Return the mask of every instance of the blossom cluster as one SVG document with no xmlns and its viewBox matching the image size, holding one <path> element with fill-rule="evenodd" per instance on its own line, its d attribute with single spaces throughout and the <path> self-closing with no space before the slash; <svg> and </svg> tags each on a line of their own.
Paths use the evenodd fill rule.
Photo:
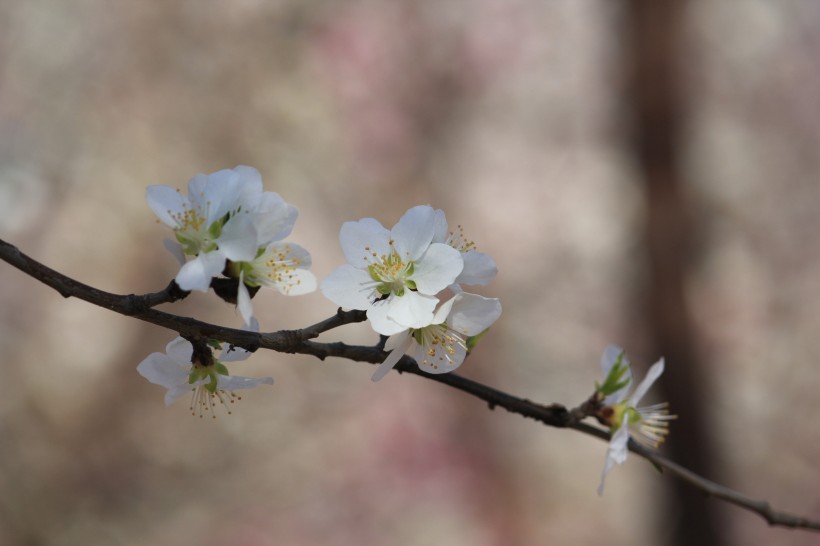
<svg viewBox="0 0 820 546">
<path fill-rule="evenodd" d="M 379 334 L 389 336 L 385 347 L 392 352 L 373 375 L 374 382 L 384 377 L 414 344 L 416 361 L 420 369 L 433 374 L 450 372 L 460 366 L 468 352 L 468 339 L 481 333 L 497 320 L 501 312 L 500 300 L 462 292 L 461 284 L 487 284 L 497 273 L 497 266 L 490 256 L 477 251 L 475 243 L 465 238 L 462 229 L 450 232 L 444 212 L 426 205 L 410 208 L 392 229 L 388 230 L 372 217 L 344 223 L 340 233 L 340 243 L 348 263 L 337 268 L 321 283 L 320 288 L 325 296 L 340 307 L 365 311 L 372 327 Z M 447 288 L 454 295 L 442 304 L 439 294 Z"/>
<path fill-rule="evenodd" d="M 308 269 L 311 264 L 310 254 L 301 246 L 281 241 L 291 233 L 298 215 L 297 209 L 283 200 L 277 193 L 264 191 L 260 174 L 253 167 L 240 166 L 205 175 L 199 173 L 188 182 L 188 196 L 174 188 L 162 184 L 149 186 L 146 194 L 147 202 L 162 223 L 174 230 L 175 241 L 166 240 L 165 245 L 182 264 L 175 280 L 180 289 L 207 291 L 213 278 L 221 274 L 238 279 L 237 306 L 246 325 L 251 323 L 253 311 L 248 287 L 269 286 L 286 295 L 299 295 L 311 292 L 316 288 L 316 278 Z"/>
<path fill-rule="evenodd" d="M 475 243 L 467 239 L 460 227 L 451 233 L 443 211 L 427 206 L 412 207 L 390 231 L 371 218 L 343 224 L 340 235 L 342 248 L 349 263 L 338 268 L 322 283 L 322 293 L 336 304 L 346 308 L 365 310 L 375 331 L 385 336 L 389 355 L 373 376 L 374 381 L 386 375 L 415 343 L 418 367 L 430 373 L 444 373 L 456 369 L 463 361 L 471 344 L 501 315 L 500 301 L 461 291 L 461 284 L 487 284 L 497 273 L 496 263 L 487 255 L 477 251 Z M 270 286 L 287 295 L 301 295 L 315 290 L 317 282 L 310 270 L 311 256 L 303 247 L 282 240 L 290 234 L 299 213 L 276 193 L 264 191 L 258 170 L 241 166 L 204 175 L 199 173 L 189 181 L 187 195 L 169 186 L 155 185 L 147 187 L 147 202 L 161 222 L 173 230 L 175 238 L 164 243 L 182 265 L 174 280 L 181 289 L 207 291 L 216 277 L 222 274 L 237 281 L 236 303 L 248 330 L 260 330 L 252 308 L 249 288 Z M 238 348 L 214 358 L 208 343 L 178 338 L 167 345 L 165 353 L 152 353 L 138 365 L 138 372 L 150 381 L 167 388 L 166 405 L 186 392 L 192 392 L 192 412 L 212 412 L 215 402 L 234 402 L 233 390 L 272 382 L 272 378 L 247 378 L 230 375 L 224 362 L 246 359 L 249 353 Z M 439 295 L 448 288 L 453 296 L 441 303 Z"/>
<path fill-rule="evenodd" d="M 411 207 L 390 230 L 372 217 L 343 223 L 338 239 L 347 262 L 333 271 L 320 285 L 323 295 L 341 308 L 364 311 L 373 330 L 382 336 L 387 355 L 371 378 L 376 382 L 388 374 L 406 353 L 412 353 L 420 370 L 433 374 L 449 373 L 459 367 L 480 336 L 500 317 L 501 307 L 499 300 L 465 292 L 461 285 L 485 285 L 498 274 L 495 261 L 467 238 L 460 226 L 450 231 L 444 212 L 427 205 Z M 241 166 L 207 175 L 198 174 L 188 182 L 188 195 L 165 185 L 148 186 L 147 201 L 160 220 L 174 231 L 174 239 L 164 243 L 182 264 L 175 280 L 181 289 L 207 291 L 215 276 L 224 275 L 237 281 L 236 303 L 248 330 L 259 332 L 259 325 L 253 313 L 249 288 L 270 286 L 287 295 L 302 295 L 316 290 L 316 279 L 310 271 L 311 256 L 303 247 L 282 241 L 290 234 L 299 213 L 276 193 L 264 191 L 258 170 Z M 213 349 L 222 347 L 218 341 L 179 337 L 168 343 L 165 353 L 152 353 L 138 365 L 138 372 L 153 383 L 166 387 L 165 405 L 190 392 L 192 414 L 215 416 L 214 406 L 229 405 L 240 398 L 232 391 L 274 382 L 270 377 L 254 378 L 231 376 L 224 362 L 245 360 L 250 352 L 232 346 L 214 358 Z M 615 465 L 626 462 L 630 438 L 656 448 L 666 437 L 671 416 L 665 403 L 641 407 L 637 406 L 665 366 L 662 358 L 650 368 L 646 378 L 629 394 L 633 381 L 629 362 L 622 348 L 612 345 L 605 350 L 600 363 L 605 377 L 590 400 L 593 416 L 610 428 L 611 438 L 598 491 L 602 495 L 606 477 Z"/>
</svg>

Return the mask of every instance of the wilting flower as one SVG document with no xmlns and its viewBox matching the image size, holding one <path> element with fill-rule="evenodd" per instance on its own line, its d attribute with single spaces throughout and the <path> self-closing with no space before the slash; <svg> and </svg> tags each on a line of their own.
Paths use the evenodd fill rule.
<svg viewBox="0 0 820 546">
<path fill-rule="evenodd" d="M 147 357 L 137 366 L 138 372 L 150 382 L 166 388 L 165 402 L 167 406 L 186 393 L 191 393 L 191 411 L 195 416 L 198 410 L 200 418 L 205 411 L 215 417 L 213 408 L 217 402 L 224 405 L 232 403 L 241 398 L 233 394 L 234 390 L 251 388 L 261 384 L 272 384 L 274 380 L 270 377 L 252 378 L 236 376 L 230 376 L 224 364 L 212 356 L 209 349 L 206 354 L 194 355 L 193 344 L 181 337 L 177 337 L 168 344 L 165 353 L 154 352 Z M 247 351 L 237 350 L 233 355 L 225 360 L 239 360 L 248 357 Z"/>
<path fill-rule="evenodd" d="M 649 406 L 637 407 L 640 401 L 654 382 L 660 377 L 664 369 L 663 357 L 649 369 L 645 378 L 629 397 L 627 393 L 633 382 L 629 361 L 620 347 L 609 345 L 600 360 L 605 379 L 603 384 L 598 386 L 598 394 L 604 398 L 601 403 L 603 408 L 598 415 L 609 424 L 612 434 L 598 491 L 599 495 L 603 494 L 605 478 L 614 465 L 625 462 L 628 452 L 629 437 L 656 449 L 664 440 L 668 432 L 668 422 L 677 416 L 669 415 L 667 402 Z"/>
<path fill-rule="evenodd" d="M 436 294 L 454 282 L 463 269 L 461 253 L 448 244 L 432 242 L 436 229 L 436 212 L 429 206 L 418 206 L 408 210 L 391 230 L 384 228 L 377 220 L 370 218 L 344 223 L 340 232 L 340 243 L 348 263 L 334 270 L 321 284 L 320 288 L 326 297 L 343 308 L 365 310 L 374 330 L 382 335 L 391 335 L 410 328 L 420 328 L 431 323 L 435 307 L 439 301 Z"/>
<path fill-rule="evenodd" d="M 477 251 L 476 243 L 465 236 L 462 226 L 458 225 L 455 231 L 448 231 L 448 225 L 444 212 L 436 209 L 436 230 L 433 239 L 433 243 L 444 243 L 460 251 L 464 264 L 463 270 L 450 287 L 452 291 L 457 293 L 461 291 L 460 284 L 471 285 L 486 285 L 497 273 L 497 267 L 495 262 L 489 255 Z"/>
<path fill-rule="evenodd" d="M 419 368 L 428 373 L 435 374 L 451 372 L 461 365 L 468 351 L 468 338 L 476 336 L 484 331 L 498 319 L 501 313 L 501 306 L 499 300 L 461 292 L 442 304 L 436 312 L 430 325 L 415 329 L 411 328 L 390 337 L 386 344 L 386 349 L 391 351 L 387 358 L 376 370 L 372 377 L 373 382 L 380 380 L 393 368 L 403 355 L 415 345 L 414 355 Z"/>
</svg>

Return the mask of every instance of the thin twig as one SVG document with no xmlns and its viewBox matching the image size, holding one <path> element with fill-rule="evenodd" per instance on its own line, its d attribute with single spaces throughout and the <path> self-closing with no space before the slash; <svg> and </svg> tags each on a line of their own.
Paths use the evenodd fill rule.
<svg viewBox="0 0 820 546">
<path fill-rule="evenodd" d="M 340 326 L 366 320 L 364 312 L 338 310 L 334 316 L 301 330 L 286 330 L 261 334 L 211 324 L 153 309 L 157 304 L 176 301 L 187 296 L 173 282 L 162 291 L 143 295 L 116 295 L 81 283 L 49 268 L 24 254 L 14 246 L 0 239 L 0 258 L 28 275 L 53 288 L 65 297 L 76 297 L 95 305 L 169 329 L 191 338 L 212 338 L 250 350 L 263 348 L 281 352 L 313 355 L 322 360 L 331 356 L 357 361 L 380 364 L 387 355 L 379 344 L 373 347 L 348 345 L 340 342 L 320 343 L 312 340 L 322 333 Z M 553 427 L 570 428 L 605 441 L 609 440 L 609 433 L 602 429 L 579 421 L 592 413 L 589 400 L 571 411 L 561 404 L 542 405 L 504 392 L 455 374 L 430 375 L 421 371 L 411 357 L 405 355 L 396 366 L 397 371 L 414 374 L 447 385 L 484 401 L 491 410 L 497 407 Z M 702 477 L 653 451 L 630 440 L 629 449 L 707 494 L 758 514 L 771 525 L 816 531 L 820 531 L 820 521 L 794 515 L 772 509 L 768 502 L 754 499 Z"/>
</svg>

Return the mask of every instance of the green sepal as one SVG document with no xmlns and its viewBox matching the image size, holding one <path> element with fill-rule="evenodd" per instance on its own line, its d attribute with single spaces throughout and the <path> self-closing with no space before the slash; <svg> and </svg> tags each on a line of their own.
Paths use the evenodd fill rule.
<svg viewBox="0 0 820 546">
<path fill-rule="evenodd" d="M 388 284 L 382 284 L 378 286 L 377 285 L 376 290 L 377 292 L 382 295 L 387 295 L 391 294 L 392 290 L 392 287 Z"/>
<path fill-rule="evenodd" d="M 627 386 L 630 382 L 631 378 L 624 378 L 624 376 L 629 370 L 629 365 L 625 363 L 625 352 L 622 351 L 602 384 L 596 384 L 597 391 L 605 396 L 615 393 Z"/>
<path fill-rule="evenodd" d="M 207 230 L 207 233 L 210 238 L 216 240 L 221 234 L 224 221 L 218 220 L 210 224 Z"/>
<path fill-rule="evenodd" d="M 466 341 L 467 350 L 470 351 L 477 345 L 481 338 L 485 335 L 489 328 L 488 328 L 476 335 L 468 337 Z"/>
<path fill-rule="evenodd" d="M 209 383 L 205 384 L 205 388 L 212 394 L 216 392 L 218 385 L 218 381 L 216 376 L 213 372 L 209 374 L 210 379 Z"/>
<path fill-rule="evenodd" d="M 224 376 L 228 376 L 230 375 L 228 370 L 226 366 L 219 361 L 216 361 L 214 366 L 217 373 Z"/>
<path fill-rule="evenodd" d="M 215 350 L 221 350 L 222 347 L 221 342 L 215 339 L 208 339 L 206 343 L 210 347 Z"/>
<path fill-rule="evenodd" d="M 411 280 L 408 280 L 404 282 L 406 285 L 410 290 L 417 291 L 417 289 L 415 281 Z"/>
</svg>

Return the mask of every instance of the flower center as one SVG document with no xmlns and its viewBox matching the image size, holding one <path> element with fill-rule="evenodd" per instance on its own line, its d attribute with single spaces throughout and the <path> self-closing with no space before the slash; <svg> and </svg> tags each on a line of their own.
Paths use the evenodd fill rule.
<svg viewBox="0 0 820 546">
<path fill-rule="evenodd" d="M 214 360 L 215 364 L 207 366 L 196 362 L 189 376 L 189 383 L 193 384 L 190 408 L 192 415 L 202 418 L 209 413 L 214 420 L 217 416 L 214 409 L 219 403 L 229 415 L 233 414 L 228 406 L 242 399 L 231 391 L 220 389 L 218 385 L 218 375 L 227 375 L 227 368 L 218 361 Z"/>
<path fill-rule="evenodd" d="M 397 296 L 403 296 L 406 289 L 416 290 L 415 282 L 410 279 L 414 271 L 414 261 L 403 261 L 400 255 L 393 247 L 393 241 L 390 241 L 391 253 L 378 256 L 369 246 L 364 248 L 374 260 L 368 267 L 369 276 L 376 282 L 374 289 L 383 296 L 393 293 Z"/>
<path fill-rule="evenodd" d="M 467 351 L 466 339 L 460 334 L 448 327 L 446 322 L 412 330 L 412 335 L 416 342 L 427 350 L 422 363 L 436 369 L 441 367 L 448 368 L 454 365 L 453 358 L 459 346 Z"/>
</svg>

